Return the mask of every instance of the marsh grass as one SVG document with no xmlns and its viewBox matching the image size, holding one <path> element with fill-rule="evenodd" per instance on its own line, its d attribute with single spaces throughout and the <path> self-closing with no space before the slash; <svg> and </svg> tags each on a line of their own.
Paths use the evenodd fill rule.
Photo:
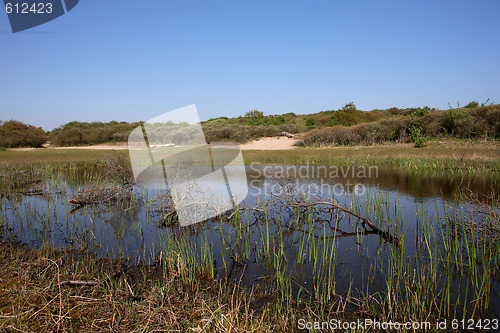
<svg viewBox="0 0 500 333">
<path fill-rule="evenodd" d="M 343 166 L 362 165 L 384 167 L 415 173 L 428 173 L 445 172 L 451 176 L 462 177 L 468 179 L 487 177 L 496 184 L 500 181 L 500 150 L 498 144 L 483 145 L 452 143 L 434 145 L 430 144 L 427 148 L 416 149 L 407 145 L 379 145 L 366 147 L 362 146 L 319 148 L 301 148 L 278 151 L 243 151 L 245 164 L 259 163 L 264 164 L 307 165 L 327 165 Z"/>
<path fill-rule="evenodd" d="M 353 232 L 344 232 L 341 227 L 343 217 L 336 213 L 334 218 L 321 221 L 320 217 L 325 215 L 321 208 L 310 204 L 300 207 L 272 205 L 262 212 L 256 211 L 260 215 L 259 238 L 255 244 L 256 254 L 246 260 L 245 245 L 251 237 L 245 234 L 248 230 L 248 224 L 239 224 L 243 215 L 233 214 L 234 239 L 221 232 L 226 244 L 232 244 L 232 251 L 240 250 L 239 254 L 231 253 L 223 267 L 241 265 L 254 260 L 260 265 L 268 268 L 265 272 L 272 274 L 271 284 L 267 292 L 278 297 L 277 315 L 288 308 L 297 309 L 306 304 L 319 318 L 324 314 L 352 313 L 359 317 L 375 318 L 382 321 L 431 321 L 460 318 L 480 318 L 487 317 L 492 305 L 493 281 L 498 281 L 498 256 L 499 244 L 480 242 L 478 233 L 470 233 L 467 238 L 451 221 L 468 221 L 462 212 L 454 213 L 444 208 L 442 215 L 432 216 L 422 207 L 418 212 L 414 243 L 415 249 L 407 254 L 408 241 L 412 242 L 412 238 L 405 237 L 406 228 L 403 215 L 399 213 L 391 215 L 392 210 L 398 210 L 397 204 L 391 207 L 383 197 L 367 197 L 375 214 L 371 217 L 381 229 L 384 223 L 401 240 L 400 247 L 383 241 L 382 236 L 376 252 L 366 254 L 373 258 L 366 289 L 358 289 L 350 285 L 345 289 L 336 288 L 339 277 L 337 261 L 338 240 L 343 237 L 356 236 L 361 242 L 369 233 L 357 221 Z M 312 276 L 312 286 L 304 287 L 300 279 L 305 273 Z M 362 202 L 351 202 L 352 208 L 361 213 L 363 209 Z M 295 220 L 284 213 L 291 208 L 299 215 Z M 382 288 L 375 291 L 372 284 L 376 281 L 382 282 Z M 271 209 L 278 209 L 287 219 L 283 220 L 279 214 L 271 213 Z M 495 214 L 495 206 L 488 206 L 490 214 Z M 296 255 L 286 251 L 295 245 Z M 286 237 L 292 229 L 295 237 Z M 253 220 L 247 216 L 242 221 Z"/>
</svg>

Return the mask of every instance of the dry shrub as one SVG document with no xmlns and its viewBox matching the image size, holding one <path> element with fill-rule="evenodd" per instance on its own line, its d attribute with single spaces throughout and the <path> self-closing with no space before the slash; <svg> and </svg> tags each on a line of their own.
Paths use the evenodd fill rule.
<svg viewBox="0 0 500 333">
<path fill-rule="evenodd" d="M 406 130 L 408 125 L 406 121 L 399 119 L 384 119 L 378 122 L 367 124 L 361 124 L 354 126 L 336 126 L 318 129 L 311 131 L 304 136 L 304 143 L 309 146 L 314 145 L 345 145 L 366 143 L 364 144 L 380 143 L 386 141 L 406 141 Z"/>
<path fill-rule="evenodd" d="M 107 182 L 96 182 L 87 185 L 76 193 L 73 196 L 70 202 L 81 205 L 107 203 L 128 202 L 132 200 L 134 195 L 133 187 Z"/>
<path fill-rule="evenodd" d="M 352 130 L 355 134 L 355 135 L 360 142 L 371 143 L 373 143 L 371 136 L 370 137 L 371 124 L 363 123 L 365 124 L 360 124 L 353 127 Z"/>
<path fill-rule="evenodd" d="M 389 119 L 385 119 L 379 122 L 380 126 L 379 128 L 378 137 L 376 137 L 377 142 L 390 141 L 402 141 L 402 139 L 405 135 L 408 125 L 407 121 L 406 121 L 401 118 L 393 118 Z"/>
<path fill-rule="evenodd" d="M 361 124 L 362 123 L 376 122 L 392 115 L 388 112 L 380 110 L 373 110 L 371 111 L 365 111 L 359 112 L 360 120 Z"/>
<path fill-rule="evenodd" d="M 387 142 L 407 142 L 411 127 L 418 129 L 423 140 L 427 137 L 439 137 L 443 135 L 449 135 L 460 138 L 500 138 L 500 105 L 491 105 L 483 107 L 455 109 L 443 111 L 427 108 L 416 108 L 401 110 L 391 109 L 377 113 L 379 116 L 383 114 L 399 114 L 390 118 L 385 118 L 375 122 L 361 124 L 353 126 L 335 126 L 316 129 L 305 134 L 304 139 L 304 144 L 309 146 L 314 145 L 336 145 L 357 144 L 361 143 L 368 144 Z"/>
<path fill-rule="evenodd" d="M 313 118 L 318 126 L 328 126 L 330 121 L 331 115 L 331 113 L 329 112 L 320 112 L 320 113 L 313 115 L 310 116 L 310 118 Z"/>
<path fill-rule="evenodd" d="M 400 109 L 396 107 L 393 107 L 386 110 L 386 111 L 392 115 L 400 115 L 402 113 Z"/>
<path fill-rule="evenodd" d="M 107 170 L 106 175 L 109 179 L 123 185 L 131 185 L 135 184 L 135 181 L 131 165 L 130 159 L 124 155 L 120 154 L 119 155 L 113 154 L 108 154 L 104 156 L 104 162 L 105 160 Z"/>
<path fill-rule="evenodd" d="M 491 106 L 487 106 L 472 108 L 454 109 L 444 112 L 443 127 L 448 135 L 449 134 L 462 138 L 475 138 L 482 137 L 486 135 L 498 138 L 500 137 L 499 127 L 500 125 L 500 110 L 497 104 Z"/>
<path fill-rule="evenodd" d="M 356 143 L 360 142 L 360 140 L 355 132 L 351 128 L 344 126 L 335 126 L 331 127 L 316 129 L 308 133 L 304 137 L 304 141 L 305 145 L 344 145 L 349 144 Z"/>
<path fill-rule="evenodd" d="M 489 107 L 484 114 L 485 119 L 489 129 L 488 134 L 492 136 L 500 139 L 500 106 L 496 105 L 495 104 L 494 108 Z"/>
<path fill-rule="evenodd" d="M 422 135 L 429 137 L 436 137 L 442 134 L 443 130 L 443 121 L 444 117 L 443 112 L 431 112 L 423 117 L 422 122 L 423 123 L 422 130 Z"/>
</svg>

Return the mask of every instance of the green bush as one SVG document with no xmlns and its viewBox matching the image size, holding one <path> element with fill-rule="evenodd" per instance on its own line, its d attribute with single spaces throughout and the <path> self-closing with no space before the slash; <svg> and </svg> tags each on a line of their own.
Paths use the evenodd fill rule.
<svg viewBox="0 0 500 333">
<path fill-rule="evenodd" d="M 479 107 L 479 103 L 476 101 L 472 101 L 468 103 L 464 108 L 475 108 Z"/>
<path fill-rule="evenodd" d="M 47 136 L 45 132 L 42 128 L 29 125 L 23 123 L 18 121 L 12 120 L 11 121 L 1 122 L 0 120 L 0 147 L 12 148 L 17 147 L 41 147 L 47 140 Z"/>
<path fill-rule="evenodd" d="M 113 141 L 118 142 L 124 142 L 128 140 L 128 137 L 131 131 L 141 124 L 141 122 L 132 123 L 112 121 L 107 123 L 97 122 L 90 123 L 73 121 L 53 130 L 49 135 L 49 139 L 53 145 L 58 146 L 90 145 L 109 142 Z"/>
<path fill-rule="evenodd" d="M 263 112 L 258 110 L 252 110 L 245 113 L 244 117 L 247 118 L 254 119 L 263 118 L 264 116 Z"/>
<path fill-rule="evenodd" d="M 409 142 L 410 142 L 414 143 L 414 147 L 420 148 L 425 147 L 427 145 L 425 140 L 421 133 L 421 129 L 415 126 L 412 126 L 409 130 Z"/>
<path fill-rule="evenodd" d="M 281 125 L 286 123 L 286 118 L 284 116 L 280 115 L 275 118 L 276 124 L 277 125 Z"/>
<path fill-rule="evenodd" d="M 304 118 L 304 123 L 306 127 L 312 127 L 316 125 L 316 122 L 314 118 L 310 117 L 304 117 L 303 120 Z"/>
<path fill-rule="evenodd" d="M 424 108 L 418 108 L 411 114 L 414 116 L 418 117 L 422 117 L 428 114 L 430 110 L 431 109 L 427 106 L 422 107 Z"/>
</svg>

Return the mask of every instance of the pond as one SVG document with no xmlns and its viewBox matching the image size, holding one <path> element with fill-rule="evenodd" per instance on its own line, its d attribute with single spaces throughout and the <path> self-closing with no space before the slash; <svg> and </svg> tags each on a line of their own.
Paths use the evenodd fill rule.
<svg viewBox="0 0 500 333">
<path fill-rule="evenodd" d="M 239 207 L 210 220 L 182 228 L 176 222 L 170 198 L 167 193 L 130 186 L 124 187 L 85 173 L 76 179 L 62 172 L 51 175 L 34 189 L 20 193 L 3 194 L 0 201 L 0 235 L 3 240 L 18 241 L 35 248 L 46 247 L 76 250 L 123 259 L 127 264 L 156 262 L 174 253 L 185 260 L 188 267 L 211 277 L 237 280 L 247 285 L 277 293 L 286 299 L 295 300 L 305 297 L 326 302 L 335 295 L 340 298 L 375 297 L 381 293 L 394 293 L 396 299 L 422 298 L 423 305 L 436 303 L 434 311 L 450 318 L 460 316 L 492 318 L 500 316 L 500 245 L 498 213 L 498 202 L 491 202 L 489 194 L 499 194 L 500 186 L 486 177 L 464 178 L 442 173 L 412 173 L 374 167 L 280 166 L 253 165 L 247 167 L 249 194 Z M 91 203 L 83 204 L 82 198 L 95 198 Z"/>
</svg>

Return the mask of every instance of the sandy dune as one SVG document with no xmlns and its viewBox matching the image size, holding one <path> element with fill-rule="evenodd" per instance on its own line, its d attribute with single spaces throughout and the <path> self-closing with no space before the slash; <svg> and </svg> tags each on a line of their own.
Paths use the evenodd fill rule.
<svg viewBox="0 0 500 333">
<path fill-rule="evenodd" d="M 268 137 L 264 138 L 260 138 L 259 140 L 255 140 L 248 143 L 243 144 L 239 145 L 242 150 L 285 150 L 295 148 L 292 144 L 296 141 L 294 139 L 285 137 Z M 95 150 L 124 150 L 128 149 L 127 144 L 125 143 L 118 143 L 116 144 L 101 144 L 89 146 L 81 146 L 59 147 L 53 147 L 47 144 L 42 148 L 14 148 L 9 150 L 28 151 L 38 149 L 51 149 L 62 150 L 66 149 Z"/>
<path fill-rule="evenodd" d="M 296 141 L 294 139 L 285 137 L 271 137 L 261 138 L 248 143 L 243 144 L 239 145 L 242 150 L 285 150 L 295 148 L 292 144 Z"/>
</svg>

